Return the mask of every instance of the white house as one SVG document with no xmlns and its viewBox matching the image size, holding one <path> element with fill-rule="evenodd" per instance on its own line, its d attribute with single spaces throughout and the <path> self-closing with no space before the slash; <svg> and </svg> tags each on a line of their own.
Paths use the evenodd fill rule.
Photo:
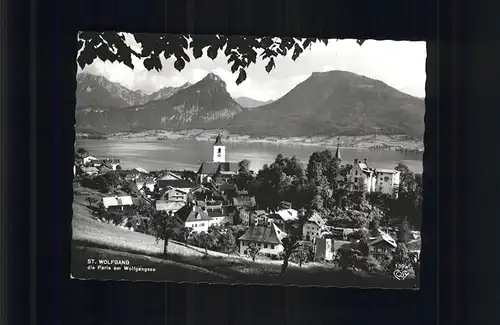
<svg viewBox="0 0 500 325">
<path fill-rule="evenodd" d="M 94 157 L 89 155 L 89 156 L 84 157 L 82 160 L 83 160 L 83 164 L 87 164 L 93 161 L 98 160 L 98 158 Z"/>
<path fill-rule="evenodd" d="M 106 210 L 111 211 L 118 212 L 133 213 L 132 208 L 134 204 L 131 196 L 116 196 L 114 197 L 104 197 L 102 200 L 104 206 Z"/>
<path fill-rule="evenodd" d="M 321 238 L 326 224 L 325 220 L 316 212 L 314 212 L 314 213 L 304 224 L 302 230 L 302 236 L 303 240 L 312 241 L 316 238 Z"/>
<path fill-rule="evenodd" d="M 196 233 L 204 232 L 208 232 L 208 229 L 210 225 L 212 218 L 208 215 L 207 211 L 200 207 L 195 205 L 193 205 L 191 209 L 188 213 L 184 221 L 184 226 L 187 227 L 192 228 L 192 231 Z M 183 213 L 184 217 L 186 216 L 186 213 Z M 184 208 L 188 208 L 187 206 Z"/>
<path fill-rule="evenodd" d="M 189 193 L 182 190 L 174 188 L 173 189 L 167 190 L 164 194 L 164 199 L 173 202 L 185 202 L 187 199 L 187 194 Z"/>
<path fill-rule="evenodd" d="M 268 226 L 253 226 L 247 229 L 247 230 L 239 239 L 239 254 L 244 255 L 246 250 L 252 242 L 260 247 L 260 253 L 267 254 L 276 255 L 280 254 L 283 250 L 282 240 L 288 235 L 279 229 L 276 225 L 272 224 Z"/>
</svg>

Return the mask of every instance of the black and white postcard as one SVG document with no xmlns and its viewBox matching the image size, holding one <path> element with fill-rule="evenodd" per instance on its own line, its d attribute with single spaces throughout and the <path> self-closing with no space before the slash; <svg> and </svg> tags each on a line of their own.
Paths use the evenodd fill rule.
<svg viewBox="0 0 500 325">
<path fill-rule="evenodd" d="M 423 143 L 425 106 L 426 56 L 425 42 L 321 39 L 208 35 L 131 34 L 116 32 L 80 32 L 78 36 L 75 144 L 74 162 L 71 277 L 77 279 L 242 284 L 353 287 L 370 288 L 419 288 L 422 206 Z"/>
</svg>

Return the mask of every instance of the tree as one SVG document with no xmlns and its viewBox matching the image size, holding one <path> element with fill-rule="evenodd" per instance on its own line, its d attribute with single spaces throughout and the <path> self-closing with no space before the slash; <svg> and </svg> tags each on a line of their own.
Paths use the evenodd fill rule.
<svg viewBox="0 0 500 325">
<path fill-rule="evenodd" d="M 203 232 L 200 233 L 198 238 L 199 238 L 200 243 L 205 250 L 205 255 L 208 255 L 208 248 L 211 248 L 216 244 L 217 240 L 216 236 L 212 233 L 208 233 L 203 231 Z"/>
<path fill-rule="evenodd" d="M 241 84 L 246 78 L 246 69 L 257 62 L 257 58 L 267 61 L 264 69 L 269 73 L 275 66 L 275 58 L 281 56 L 285 57 L 293 50 L 292 60 L 296 60 L 313 43 L 322 42 L 327 45 L 329 39 L 286 37 L 258 37 L 211 35 L 190 35 L 192 36 L 169 34 L 147 34 L 137 33 L 133 35 L 134 39 L 142 47 L 140 52 L 133 49 L 126 41 L 124 33 L 112 32 L 103 32 L 83 31 L 78 33 L 77 48 L 78 55 L 77 62 L 82 69 L 93 62 L 97 58 L 106 61 L 123 63 L 130 68 L 134 68 L 132 57 L 143 59 L 143 65 L 148 71 L 153 69 L 160 71 L 163 67 L 161 57 L 166 59 L 175 58 L 174 67 L 181 72 L 190 59 L 187 53 L 188 48 L 192 50 L 193 57 L 197 59 L 204 55 L 204 49 L 207 48 L 206 55 L 213 60 L 218 56 L 219 52 L 225 55 L 233 73 L 238 73 L 237 84 Z M 362 44 L 363 40 L 358 40 L 358 44 Z"/>
<path fill-rule="evenodd" d="M 81 158 L 86 156 L 87 154 L 88 156 L 88 151 L 86 149 L 82 148 L 78 148 L 76 152 L 78 157 L 80 157 Z"/>
<path fill-rule="evenodd" d="M 163 254 L 166 255 L 168 247 L 169 240 L 177 233 L 182 226 L 182 223 L 178 217 L 178 216 L 172 213 L 167 214 L 166 212 L 162 211 L 155 211 L 151 217 L 150 227 L 153 231 L 157 241 L 162 240 L 164 241 Z"/>
<path fill-rule="evenodd" d="M 298 238 L 295 236 L 288 236 L 284 238 L 283 238 L 282 242 L 283 248 L 283 253 L 282 255 L 283 259 L 283 263 L 281 269 L 280 276 L 284 275 L 287 269 L 291 255 L 300 247 L 300 243 L 298 242 Z"/>
<path fill-rule="evenodd" d="M 299 244 L 298 246 L 292 254 L 291 256 L 291 260 L 299 264 L 299 267 L 303 267 L 301 266 L 306 262 L 307 262 L 310 257 L 310 251 L 312 247 L 308 245 L 303 244 Z"/>
<path fill-rule="evenodd" d="M 227 253 L 228 257 L 230 255 L 229 254 L 235 251 L 236 247 L 236 241 L 234 236 L 231 230 L 227 230 L 225 233 L 221 234 L 220 242 L 222 250 Z"/>
<path fill-rule="evenodd" d="M 398 242 L 402 243 L 406 243 L 410 240 L 411 232 L 409 225 L 409 224 L 406 220 L 404 221 L 403 221 L 398 230 Z"/>
<path fill-rule="evenodd" d="M 415 181 L 415 177 L 414 173 L 410 170 L 408 166 L 402 163 L 398 163 L 394 170 L 396 170 L 400 172 L 400 181 L 399 192 L 408 192 L 413 190 L 414 189 Z"/>
<path fill-rule="evenodd" d="M 241 173 L 249 173 L 250 171 L 249 167 L 250 165 L 250 161 L 246 159 L 244 159 L 238 163 L 238 172 Z"/>
<path fill-rule="evenodd" d="M 187 246 L 189 237 L 192 232 L 193 229 L 191 227 L 187 227 L 183 226 L 179 229 L 178 234 L 178 235 L 182 242 L 184 242 L 185 246 Z"/>
<path fill-rule="evenodd" d="M 370 222 L 369 226 L 370 234 L 371 236 L 375 237 L 379 236 L 380 232 L 380 225 L 378 220 L 376 219 L 372 219 Z"/>
<path fill-rule="evenodd" d="M 335 257 L 335 263 L 344 270 L 355 268 L 359 266 L 359 262 L 363 257 L 362 253 L 358 250 L 354 249 L 350 248 L 352 249 L 339 249 Z"/>
<path fill-rule="evenodd" d="M 401 243 L 399 243 L 396 248 L 392 255 L 392 259 L 390 265 L 390 271 L 391 273 L 395 271 L 396 269 L 401 270 L 408 270 L 412 267 L 414 263 L 413 256 L 409 251 L 405 244 Z"/>
<path fill-rule="evenodd" d="M 248 247 L 245 251 L 245 254 L 249 256 L 251 258 L 254 263 L 256 258 L 256 257 L 259 253 L 261 249 L 260 247 L 261 246 L 254 243 L 250 243 Z"/>
</svg>

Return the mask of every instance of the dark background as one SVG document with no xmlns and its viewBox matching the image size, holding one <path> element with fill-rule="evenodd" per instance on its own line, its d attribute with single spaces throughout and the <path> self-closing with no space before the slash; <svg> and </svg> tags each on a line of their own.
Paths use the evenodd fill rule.
<svg viewBox="0 0 500 325">
<path fill-rule="evenodd" d="M 472 8 L 461 7 L 459 3 L 428 1 L 285 1 L 152 1 L 150 5 L 143 1 L 16 1 L 9 2 L 2 32 L 2 82 L 2 151 L 5 155 L 2 167 L 2 195 L 6 197 L 0 211 L 8 218 L 0 226 L 4 232 L 0 237 L 9 246 L 1 251 L 2 264 L 8 266 L 7 289 L 1 294 L 9 302 L 4 324 L 129 324 L 261 324 L 351 323 L 394 324 L 459 324 L 499 324 L 495 317 L 497 274 L 498 220 L 496 206 L 499 181 L 497 140 L 494 135 L 499 114 L 496 106 L 498 57 L 487 52 L 495 49 L 494 35 L 475 30 L 475 26 L 493 31 L 495 8 L 488 8 L 481 16 Z M 133 32 L 206 33 L 289 36 L 310 36 L 326 38 L 359 38 L 428 41 L 425 154 L 424 159 L 425 212 L 422 230 L 428 245 L 424 247 L 420 291 L 176 284 L 82 281 L 69 280 L 69 262 L 71 219 L 73 130 L 76 81 L 76 30 L 111 30 Z"/>
</svg>

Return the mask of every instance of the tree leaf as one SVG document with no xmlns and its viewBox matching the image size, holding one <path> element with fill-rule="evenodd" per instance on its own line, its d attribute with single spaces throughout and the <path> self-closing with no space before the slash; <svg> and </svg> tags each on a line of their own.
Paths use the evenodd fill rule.
<svg viewBox="0 0 500 325">
<path fill-rule="evenodd" d="M 236 81 L 237 86 L 238 85 L 242 83 L 242 82 L 246 80 L 247 76 L 245 70 L 242 68 L 240 68 L 239 73 L 239 75 Z"/>
<path fill-rule="evenodd" d="M 207 51 L 207 53 L 208 57 L 212 59 L 212 61 L 213 59 L 214 61 L 217 56 L 218 52 L 218 48 L 215 46 L 210 46 Z"/>
<path fill-rule="evenodd" d="M 235 61 L 231 67 L 231 72 L 234 73 L 237 71 L 240 66 L 240 63 L 237 61 Z"/>
<path fill-rule="evenodd" d="M 270 73 L 270 72 L 275 66 L 274 58 L 271 58 L 265 68 L 268 73 Z"/>
<path fill-rule="evenodd" d="M 192 50 L 194 58 L 196 59 L 200 58 L 203 54 L 203 49 L 199 47 L 193 47 L 193 50 Z"/>
<path fill-rule="evenodd" d="M 185 63 L 182 59 L 178 58 L 174 63 L 174 68 L 180 72 L 181 71 L 182 71 L 185 66 Z"/>
<path fill-rule="evenodd" d="M 298 58 L 303 51 L 303 50 L 298 43 L 297 45 L 296 43 L 293 54 L 292 59 L 294 61 Z"/>
</svg>

